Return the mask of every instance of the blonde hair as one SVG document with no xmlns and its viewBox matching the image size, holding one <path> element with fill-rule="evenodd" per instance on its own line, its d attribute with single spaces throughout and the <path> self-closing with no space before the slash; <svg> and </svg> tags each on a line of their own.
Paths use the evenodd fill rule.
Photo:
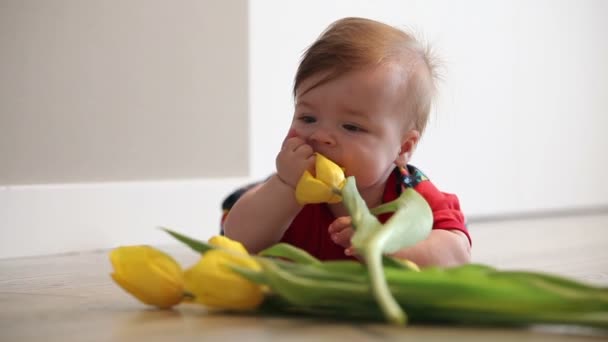
<svg viewBox="0 0 608 342">
<path fill-rule="evenodd" d="M 422 133 L 427 123 L 436 89 L 436 81 L 439 77 L 436 73 L 436 61 L 429 48 L 421 43 L 411 34 L 391 26 L 373 20 L 361 18 L 344 18 L 332 23 L 304 53 L 295 77 L 293 92 L 295 97 L 298 88 L 304 80 L 319 73 L 327 73 L 324 77 L 305 91 L 313 88 L 351 71 L 388 62 L 393 62 L 400 66 L 408 80 L 404 95 L 407 106 L 404 110 L 406 115 L 411 114 L 413 118 L 414 128 Z"/>
</svg>

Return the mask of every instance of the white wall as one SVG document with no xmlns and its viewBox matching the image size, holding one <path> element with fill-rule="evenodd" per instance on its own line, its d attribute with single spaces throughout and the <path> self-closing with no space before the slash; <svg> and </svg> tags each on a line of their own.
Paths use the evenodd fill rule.
<svg viewBox="0 0 608 342">
<path fill-rule="evenodd" d="M 0 185 L 88 182 L 242 176 L 248 175 L 247 26 L 247 0 L 241 0 L 183 0 L 176 2 L 161 0 L 2 0 L 0 7 L 0 164 Z"/>
<path fill-rule="evenodd" d="M 154 227 L 164 225 L 202 239 L 219 232 L 222 199 L 245 181 L 248 173 L 248 83 L 247 0 L 182 0 L 177 2 L 164 0 L 1 0 L 0 5 L 0 258 L 107 248 L 122 244 L 155 243 L 175 243 L 173 239 Z"/>
<path fill-rule="evenodd" d="M 73 252 L 112 248 L 119 245 L 142 244 L 176 244 L 175 240 L 156 227 L 165 226 L 197 238 L 206 239 L 219 233 L 221 213 L 221 200 L 235 188 L 247 182 L 246 178 L 227 178 L 175 181 L 115 182 L 76 184 L 59 184 L 0 187 L 0 258 Z"/>
<path fill-rule="evenodd" d="M 608 205 L 608 178 L 603 175 L 608 163 L 608 136 L 603 132 L 608 126 L 608 63 L 608 40 L 604 38 L 608 29 L 608 2 L 602 1 L 328 1 L 314 0 L 298 2 L 250 0 L 249 5 L 249 138 L 250 176 L 187 180 L 185 176 L 175 180 L 119 182 L 111 177 L 102 183 L 84 179 L 77 183 L 54 182 L 47 185 L 0 185 L 0 257 L 68 252 L 140 243 L 168 243 L 174 241 L 153 227 L 166 225 L 200 238 L 206 238 L 218 232 L 221 199 L 233 189 L 249 180 L 266 177 L 274 168 L 274 158 L 292 115 L 292 79 L 301 53 L 331 21 L 346 16 L 365 16 L 400 26 L 409 26 L 423 32 L 445 59 L 445 77 L 437 110 L 414 160 L 442 189 L 459 194 L 466 213 L 470 216 L 542 209 Z M 156 1 L 155 14 L 184 10 L 175 3 Z M 209 44 L 196 30 L 184 32 L 194 46 Z M 213 18 L 219 23 L 232 20 L 230 6 L 235 2 L 226 2 L 227 10 Z M 0 82 L 2 95 L 15 91 L 13 80 L 2 78 Z M 211 12 L 222 2 L 193 2 L 191 6 L 208 5 Z M 212 133 L 224 138 L 235 132 L 225 128 Z M 197 144 L 185 145 L 188 153 L 201 153 Z M 197 23 L 197 11 L 186 11 L 192 23 Z M 212 79 L 191 80 L 207 88 Z M 170 102 L 175 94 L 158 94 Z M 224 41 L 227 50 L 236 41 Z M 4 30 L 8 22 L 2 19 L 0 27 Z M 211 147 L 222 149 L 218 141 Z M 224 162 L 213 157 L 208 162 Z M 179 14 L 170 20 L 183 20 Z M 2 50 L 1 59 L 8 55 Z"/>
<path fill-rule="evenodd" d="M 608 177 L 604 176 L 608 161 L 608 134 L 604 133 L 608 126 L 608 41 L 608 2 L 600 0 L 573 1 L 526 0 L 490 1 L 473 0 L 461 1 L 332 1 L 314 0 L 298 2 L 252 0 L 250 7 L 250 61 L 251 169 L 254 176 L 262 177 L 274 169 L 274 158 L 290 122 L 292 111 L 291 87 L 300 55 L 330 22 L 345 16 L 363 16 L 421 32 L 445 61 L 441 97 L 425 136 L 413 160 L 442 190 L 458 194 L 468 216 L 534 211 L 538 209 L 565 208 L 608 205 Z"/>
</svg>

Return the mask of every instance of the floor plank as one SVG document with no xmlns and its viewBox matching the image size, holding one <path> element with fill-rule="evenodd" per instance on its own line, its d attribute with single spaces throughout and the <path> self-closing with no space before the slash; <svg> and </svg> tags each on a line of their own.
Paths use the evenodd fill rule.
<svg viewBox="0 0 608 342">
<path fill-rule="evenodd" d="M 286 340 L 334 340 L 338 338 L 356 341 L 365 340 L 428 339 L 432 340 L 509 341 L 520 339 L 525 341 L 548 340 L 552 341 L 607 338 L 606 332 L 574 327 L 535 327 L 531 329 L 465 328 L 442 326 L 412 326 L 401 328 L 378 324 L 356 324 L 308 319 L 279 318 L 215 314 L 197 306 L 180 305 L 175 311 L 160 311 L 147 308 L 133 299 L 114 284 L 108 276 L 111 270 L 106 250 L 62 255 L 0 260 L 0 341 L 54 341 L 165 340 L 184 341 L 245 339 L 249 341 Z M 559 274 L 597 285 L 608 286 L 608 214 L 584 217 L 515 221 L 475 224 L 470 227 L 473 238 L 473 261 L 491 265 L 503 269 L 523 269 Z M 169 246 L 164 249 L 179 260 L 182 265 L 188 265 L 196 261 L 196 255 L 183 246 Z"/>
<path fill-rule="evenodd" d="M 470 227 L 473 238 L 472 258 L 474 262 L 489 264 L 501 268 L 531 270 L 559 274 L 597 285 L 608 285 L 608 215 L 594 215 L 590 216 L 550 219 L 518 220 L 479 224 Z"/>
</svg>

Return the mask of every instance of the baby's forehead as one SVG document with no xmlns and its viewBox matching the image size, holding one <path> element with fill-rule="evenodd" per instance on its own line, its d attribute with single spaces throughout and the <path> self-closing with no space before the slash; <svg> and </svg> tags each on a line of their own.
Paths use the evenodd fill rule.
<svg viewBox="0 0 608 342">
<path fill-rule="evenodd" d="M 403 68 L 388 64 L 382 64 L 358 70 L 352 70 L 341 75 L 316 74 L 303 81 L 301 87 L 296 92 L 295 103 L 297 107 L 321 111 L 325 109 L 330 108 L 343 112 L 353 112 L 366 113 L 373 117 L 375 113 L 404 113 L 405 102 L 407 98 L 405 94 L 407 78 L 403 73 Z"/>
<path fill-rule="evenodd" d="M 388 91 L 395 93 L 406 86 L 408 78 L 408 73 L 406 69 L 406 65 L 392 61 L 383 61 L 382 63 L 363 65 L 365 66 L 347 70 L 329 69 L 317 71 L 310 76 L 302 80 L 295 90 L 295 99 L 297 104 L 298 98 L 321 86 L 329 83 L 336 84 L 348 90 L 364 91 L 376 95 L 380 95 L 384 94 Z"/>
</svg>

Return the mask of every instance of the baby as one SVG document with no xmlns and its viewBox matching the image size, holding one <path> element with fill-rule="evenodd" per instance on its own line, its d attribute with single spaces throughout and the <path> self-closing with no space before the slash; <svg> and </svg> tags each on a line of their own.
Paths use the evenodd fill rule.
<svg viewBox="0 0 608 342">
<path fill-rule="evenodd" d="M 439 191 L 420 170 L 408 164 L 427 122 L 435 90 L 434 66 L 426 50 L 412 36 L 401 30 L 376 21 L 359 18 L 346 18 L 334 22 L 306 51 L 296 73 L 294 87 L 295 109 L 290 129 L 276 158 L 276 173 L 263 182 L 242 190 L 224 202 L 224 209 L 231 209 L 223 218 L 223 230 L 226 236 L 243 243 L 250 252 L 255 253 L 280 241 L 292 244 L 323 260 L 352 258 L 355 254 L 350 242 L 353 231 L 350 218 L 342 203 L 298 205 L 294 194 L 296 185 L 305 170 L 314 170 L 315 152 L 322 154 L 344 168 L 347 176 L 355 176 L 357 187 L 368 207 L 372 208 L 397 198 L 404 187 L 412 187 L 426 199 L 432 209 L 434 218 L 433 229 L 427 239 L 414 246 L 396 252 L 393 256 L 410 260 L 421 266 L 454 266 L 469 262 L 471 240 L 456 196 Z M 378 217 L 384 223 L 391 214 Z"/>
</svg>

